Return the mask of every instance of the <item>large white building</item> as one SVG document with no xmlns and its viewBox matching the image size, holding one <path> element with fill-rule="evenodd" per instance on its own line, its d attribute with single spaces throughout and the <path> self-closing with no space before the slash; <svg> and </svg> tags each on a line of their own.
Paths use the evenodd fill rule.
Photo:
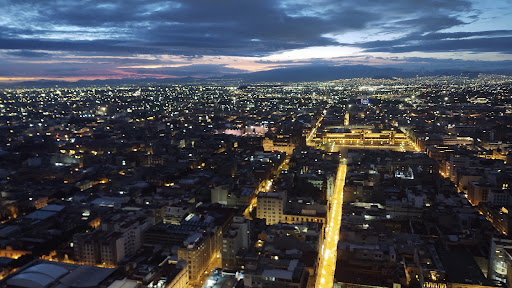
<svg viewBox="0 0 512 288">
<path fill-rule="evenodd" d="M 286 193 L 266 193 L 262 192 L 258 194 L 257 201 L 257 218 L 266 219 L 266 225 L 272 225 L 280 222 L 283 214 L 286 201 Z"/>
<path fill-rule="evenodd" d="M 136 254 L 138 249 L 142 248 L 142 233 L 154 224 L 154 218 L 134 213 L 132 214 L 116 214 L 115 216 L 102 220 L 98 230 L 87 233 L 75 234 L 73 240 L 73 247 L 76 260 L 91 265 L 100 265 L 115 266 L 125 258 Z"/>
<path fill-rule="evenodd" d="M 118 232 L 109 232 L 97 230 L 91 233 L 75 234 L 73 238 L 73 246 L 75 258 L 78 261 L 90 265 L 95 265 L 116 266 L 126 256 L 125 239 L 122 233 Z"/>
</svg>

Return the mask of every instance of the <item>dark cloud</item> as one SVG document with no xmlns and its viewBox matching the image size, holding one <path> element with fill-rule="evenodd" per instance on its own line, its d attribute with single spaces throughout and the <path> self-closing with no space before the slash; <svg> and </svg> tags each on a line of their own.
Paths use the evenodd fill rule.
<svg viewBox="0 0 512 288">
<path fill-rule="evenodd" d="M 334 40 L 322 36 L 328 33 L 341 33 L 393 22 L 387 29 L 414 29 L 422 33 L 431 32 L 461 24 L 453 13 L 470 10 L 469 2 L 462 0 L 445 1 L 431 0 L 410 1 L 406 0 L 390 1 L 377 0 L 349 1 L 292 1 L 260 0 L 256 1 L 238 0 L 193 0 L 159 1 L 124 0 L 55 1 L 21 0 L 6 3 L 12 12 L 30 7 L 34 12 L 29 20 L 39 25 L 39 29 L 30 30 L 25 27 L 4 27 L 7 32 L 0 34 L 3 49 L 35 49 L 75 51 L 90 51 L 138 53 L 161 53 L 191 55 L 264 55 L 278 50 L 337 44 Z M 66 26 L 78 30 L 75 37 L 62 37 L 54 41 L 47 41 L 66 33 Z M 80 36 L 94 38 L 96 34 L 98 39 L 85 42 L 80 40 Z M 23 35 L 23 41 L 15 35 Z"/>
<path fill-rule="evenodd" d="M 393 25 L 388 25 L 387 30 L 394 31 L 403 30 L 408 31 L 412 30 L 416 33 L 420 34 L 449 28 L 466 23 L 456 17 L 452 16 L 442 15 L 436 15 L 434 16 L 422 16 L 414 19 L 410 19 L 398 21 L 393 23 Z"/>
<path fill-rule="evenodd" d="M 407 58 L 401 59 L 407 62 L 393 65 L 384 65 L 383 67 L 401 68 L 406 70 L 419 72 L 424 71 L 460 70 L 495 73 L 506 72 L 505 74 L 510 74 L 512 71 L 512 61 L 477 61 L 454 59 L 439 59 L 431 58 L 409 57 Z"/>
<path fill-rule="evenodd" d="M 191 65 L 179 67 L 167 67 L 152 69 L 145 69 L 141 68 L 131 69 L 122 69 L 131 73 L 140 74 L 144 74 L 149 73 L 163 75 L 182 76 L 205 77 L 210 77 L 226 75 L 230 74 L 243 73 L 248 72 L 243 70 L 227 67 L 224 65 L 203 64 L 199 65 Z"/>
<path fill-rule="evenodd" d="M 37 50 L 58 51 L 96 52 L 101 52 L 118 54 L 121 53 L 128 54 L 137 53 L 141 54 L 146 53 L 163 53 L 171 51 L 155 47 L 145 47 L 144 45 L 133 43 L 127 43 L 123 41 L 115 40 L 76 41 L 60 40 L 28 39 L 0 38 L 0 49 L 21 49 L 28 50 L 33 49 Z"/>
<path fill-rule="evenodd" d="M 388 41 L 374 41 L 360 44 L 360 47 L 366 48 L 366 52 L 389 52 L 393 53 L 414 52 L 444 52 L 461 51 L 484 52 L 491 52 L 512 53 L 512 30 L 498 30 L 494 31 L 470 32 L 444 33 L 432 33 L 424 35 L 411 35 L 396 40 Z"/>
<path fill-rule="evenodd" d="M 426 52 L 424 51 L 433 52 L 458 51 L 468 51 L 476 53 L 479 52 L 493 52 L 512 53 L 512 37 L 497 37 L 495 38 L 465 39 L 455 40 L 443 40 L 431 41 L 427 43 L 422 43 L 417 45 L 413 45 L 401 47 L 396 47 L 391 50 L 391 52 L 400 52 L 419 51 Z"/>
<path fill-rule="evenodd" d="M 48 58 L 52 57 L 52 54 L 48 53 L 35 51 L 27 50 L 17 50 L 13 51 L 10 51 L 5 54 L 21 57 L 36 58 L 41 58 L 43 57 Z"/>
<path fill-rule="evenodd" d="M 465 32 L 458 32 L 444 33 L 440 32 L 436 33 L 430 33 L 420 37 L 416 37 L 416 40 L 434 40 L 453 39 L 457 39 L 475 37 L 489 37 L 504 36 L 508 36 L 512 35 L 512 30 L 493 30 L 491 31 Z"/>
</svg>

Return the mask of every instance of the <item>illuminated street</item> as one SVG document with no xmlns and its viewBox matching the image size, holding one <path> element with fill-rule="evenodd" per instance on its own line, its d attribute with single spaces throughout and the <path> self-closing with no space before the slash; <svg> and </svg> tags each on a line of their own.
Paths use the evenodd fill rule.
<svg viewBox="0 0 512 288">
<path fill-rule="evenodd" d="M 203 287 L 204 284 L 210 275 L 212 271 L 218 267 L 222 267 L 222 258 L 220 257 L 221 253 L 219 250 L 218 252 L 214 253 L 214 256 L 212 257 L 208 266 L 205 270 L 203 274 L 201 276 L 199 281 L 194 283 L 189 283 L 192 288 L 198 288 Z"/>
<path fill-rule="evenodd" d="M 363 145 L 359 144 L 351 145 L 335 143 L 329 143 L 329 145 L 320 146 L 320 149 L 330 152 L 339 152 L 342 148 L 349 149 L 353 149 L 376 150 L 390 150 L 394 151 L 407 152 L 407 151 L 412 152 L 412 151 L 416 152 L 420 151 L 418 147 L 408 144 L 403 146 L 389 145 L 378 145 L 373 146 L 369 145 Z"/>
<path fill-rule="evenodd" d="M 288 164 L 291 158 L 291 155 L 287 155 L 285 160 L 283 162 L 278 168 L 274 176 L 270 177 L 273 179 L 266 179 L 261 181 L 256 192 L 251 198 L 250 203 L 246 209 L 245 210 L 243 214 L 246 219 L 248 219 L 252 220 L 252 218 L 250 214 L 257 205 L 257 195 L 261 192 L 270 192 L 272 188 L 272 185 L 277 178 L 278 178 L 280 174 L 283 169 L 288 169 Z"/>
<path fill-rule="evenodd" d="M 337 248 L 339 237 L 339 231 L 341 223 L 343 196 L 343 191 L 345 183 L 345 178 L 347 170 L 346 161 L 344 157 L 340 162 L 337 173 L 335 187 L 333 196 L 330 202 L 330 210 L 328 214 L 327 225 L 325 229 L 325 233 L 319 261 L 319 267 L 315 287 L 333 287 L 333 279 L 336 266 Z"/>
<path fill-rule="evenodd" d="M 306 138 L 306 141 L 307 145 L 313 145 L 313 141 L 316 135 L 316 133 L 318 129 L 321 125 L 322 121 L 325 116 L 325 115 L 327 112 L 327 110 L 324 110 L 321 116 L 320 116 L 312 130 L 311 130 Z M 328 105 L 326 109 L 330 107 L 330 105 Z"/>
</svg>

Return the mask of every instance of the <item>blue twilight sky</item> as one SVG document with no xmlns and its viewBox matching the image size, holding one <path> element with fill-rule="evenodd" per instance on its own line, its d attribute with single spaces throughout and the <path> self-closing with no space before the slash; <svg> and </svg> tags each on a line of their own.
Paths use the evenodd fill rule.
<svg viewBox="0 0 512 288">
<path fill-rule="evenodd" d="M 179 0 L 175 1 L 117 0 L 0 0 L 0 82 L 45 79 L 59 79 L 64 80 L 138 78 L 207 77 L 308 64 L 343 65 L 359 64 L 410 69 L 434 70 L 455 67 L 470 70 L 512 70 L 512 0 L 252 0 Z"/>
</svg>

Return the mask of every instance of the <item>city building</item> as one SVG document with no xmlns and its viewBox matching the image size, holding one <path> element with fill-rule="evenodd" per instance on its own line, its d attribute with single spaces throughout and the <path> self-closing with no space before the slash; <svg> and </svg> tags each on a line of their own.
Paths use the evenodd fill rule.
<svg viewBox="0 0 512 288">
<path fill-rule="evenodd" d="M 280 222 L 282 218 L 284 211 L 286 200 L 286 193 L 267 193 L 263 192 L 258 194 L 257 201 L 257 218 L 261 219 L 265 219 L 267 225 L 272 225 Z"/>
</svg>

